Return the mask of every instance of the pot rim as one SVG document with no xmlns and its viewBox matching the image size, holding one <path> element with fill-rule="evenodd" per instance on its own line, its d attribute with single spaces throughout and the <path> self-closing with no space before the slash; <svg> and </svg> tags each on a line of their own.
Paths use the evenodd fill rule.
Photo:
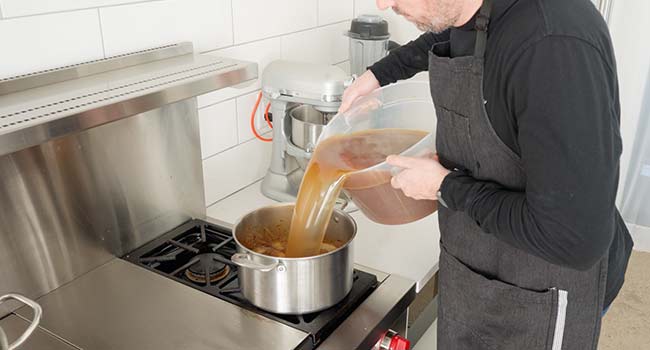
<svg viewBox="0 0 650 350">
<path fill-rule="evenodd" d="M 246 213 L 237 220 L 233 226 L 233 237 L 238 247 L 243 248 L 247 253 L 271 259 L 286 261 L 296 261 L 309 260 L 319 258 L 323 258 L 327 256 L 332 255 L 348 247 L 355 238 L 356 237 L 358 228 L 356 222 L 353 217 L 344 211 L 335 208 L 334 211 L 349 219 L 353 227 L 353 233 L 349 240 L 344 244 L 336 249 L 326 253 L 322 254 L 304 257 L 277 257 L 255 252 L 247 247 L 238 240 L 237 233 L 237 228 L 244 218 L 256 211 L 267 208 L 286 207 L 288 206 L 295 207 L 295 203 L 279 203 L 260 207 Z"/>
</svg>

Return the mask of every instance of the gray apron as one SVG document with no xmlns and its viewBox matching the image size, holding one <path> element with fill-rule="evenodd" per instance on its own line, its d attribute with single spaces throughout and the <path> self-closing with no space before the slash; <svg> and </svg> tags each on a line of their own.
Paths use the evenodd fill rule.
<svg viewBox="0 0 650 350">
<path fill-rule="evenodd" d="M 439 289 L 438 350 L 467 349 L 501 349 L 524 350 L 597 349 L 607 270 L 606 255 L 588 271 L 580 271 L 555 265 L 499 240 L 490 234 L 483 232 L 475 221 L 463 212 L 457 212 L 441 207 L 439 211 L 441 242 Z M 432 49 L 429 58 L 430 87 L 438 119 L 436 147 L 443 164 L 468 171 L 475 179 L 495 182 L 515 191 L 525 191 L 526 176 L 520 157 L 501 141 L 492 127 L 485 109 L 482 87 L 487 30 L 492 0 L 485 0 L 476 21 L 477 37 L 474 56 L 450 58 L 450 42 L 437 43 Z"/>
</svg>

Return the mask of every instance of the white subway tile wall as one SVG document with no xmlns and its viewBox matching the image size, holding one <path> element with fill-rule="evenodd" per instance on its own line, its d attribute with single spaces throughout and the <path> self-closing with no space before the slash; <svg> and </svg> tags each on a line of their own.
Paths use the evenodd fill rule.
<svg viewBox="0 0 650 350">
<path fill-rule="evenodd" d="M 268 63 L 282 58 L 282 39 L 278 37 L 235 46 L 210 52 L 212 54 L 218 56 L 257 62 L 258 66 L 259 78 L 254 81 L 241 84 L 239 86 L 217 90 L 217 91 L 203 95 L 198 98 L 198 104 L 200 108 L 226 99 L 236 97 L 254 91 L 259 90 L 261 86 L 261 74 Z"/>
<path fill-rule="evenodd" d="M 271 152 L 271 143 L 266 143 L 255 140 L 250 140 L 211 157 L 205 160 L 203 164 L 205 189 L 206 207 L 215 203 L 233 193 L 257 181 L 263 177 L 267 170 Z"/>
<path fill-rule="evenodd" d="M 235 100 L 229 100 L 199 110 L 200 135 L 201 143 L 202 158 L 204 159 L 230 148 L 238 144 L 237 121 L 236 103 Z"/>
<path fill-rule="evenodd" d="M 97 10 L 84 10 L 72 12 L 51 14 L 35 17 L 28 17 L 0 20 L 0 43 L 2 43 L 2 49 L 0 69 L 0 78 L 21 74 L 99 58 L 103 57 L 100 29 Z"/>
<path fill-rule="evenodd" d="M 343 34 L 350 24 L 348 21 L 317 28 L 313 30 L 299 32 L 282 36 L 282 58 L 288 60 L 321 63 L 335 64 L 348 59 L 349 46 L 347 38 Z"/>
<path fill-rule="evenodd" d="M 317 26 L 318 1 L 332 1 L 330 0 L 235 0 L 232 5 L 233 26 L 235 34 L 235 44 L 243 43 L 306 29 L 312 28 Z"/>
<path fill-rule="evenodd" d="M 259 93 L 257 90 L 253 92 L 236 98 L 237 114 L 237 122 L 239 142 L 249 141 L 255 137 L 250 128 L 250 118 Z M 256 111 L 255 124 L 256 130 L 261 134 L 265 133 L 271 130 L 264 118 L 263 114 L 268 101 L 264 98 L 262 98 Z"/>
<path fill-rule="evenodd" d="M 232 45 L 233 41 L 231 7 L 231 0 L 170 0 L 168 1 L 159 1 L 111 7 L 100 9 L 101 23 L 106 53 L 109 56 L 182 41 L 193 41 L 196 51 L 202 52 Z"/>
<path fill-rule="evenodd" d="M 342 69 L 348 74 L 350 74 L 350 63 L 349 61 L 345 61 L 337 64 L 335 65 Z"/>
<path fill-rule="evenodd" d="M 21 16 L 35 15 L 53 12 L 58 12 L 88 8 L 95 8 L 130 3 L 139 2 L 139 0 L 3 0 L 0 4 L 0 8 L 5 18 Z"/>
<path fill-rule="evenodd" d="M 322 0 L 318 2 L 318 25 L 324 25 L 351 19 L 353 17 L 354 5 L 354 1 L 348 0 Z"/>
<path fill-rule="evenodd" d="M 389 11 L 380 12 L 375 9 L 375 0 L 56 0 L 0 0 L 0 42 L 4 43 L 0 78 L 182 41 L 192 41 L 196 51 L 258 63 L 260 77 L 267 64 L 276 59 L 317 62 L 336 65 L 349 72 L 348 40 L 343 34 L 349 27 L 349 20 L 362 13 L 379 13 L 389 20 L 393 37 L 402 42 L 415 38 L 418 33 L 414 26 Z M 255 139 L 250 129 L 250 115 L 260 87 L 260 79 L 198 97 L 200 129 L 205 184 L 206 206 L 213 204 L 263 177 L 268 166 L 271 144 Z M 263 100 L 256 113 L 255 121 L 257 129 L 267 137 L 271 137 L 270 129 L 261 115 L 267 101 Z"/>
</svg>

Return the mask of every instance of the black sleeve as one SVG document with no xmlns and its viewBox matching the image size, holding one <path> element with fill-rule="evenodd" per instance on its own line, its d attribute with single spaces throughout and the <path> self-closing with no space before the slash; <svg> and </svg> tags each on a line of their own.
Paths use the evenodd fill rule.
<svg viewBox="0 0 650 350">
<path fill-rule="evenodd" d="M 381 86 L 384 86 L 402 79 L 407 79 L 420 72 L 428 70 L 428 52 L 435 43 L 448 40 L 450 35 L 448 30 L 438 34 L 428 32 L 423 34 L 416 39 L 398 48 L 393 50 L 385 57 L 368 68 L 378 80 Z"/>
<path fill-rule="evenodd" d="M 615 230 L 615 204 L 621 143 L 617 118 L 616 77 L 613 67 L 602 57 L 597 49 L 578 39 L 552 36 L 543 39 L 524 52 L 514 65 L 509 78 L 507 97 L 509 108 L 516 117 L 518 125 L 518 137 L 524 169 L 527 175 L 525 192 L 512 191 L 494 183 L 477 181 L 465 174 L 454 173 L 443 181 L 441 192 L 451 209 L 464 211 L 478 223 L 483 231 L 550 262 L 577 269 L 588 269 L 606 254 Z"/>
</svg>

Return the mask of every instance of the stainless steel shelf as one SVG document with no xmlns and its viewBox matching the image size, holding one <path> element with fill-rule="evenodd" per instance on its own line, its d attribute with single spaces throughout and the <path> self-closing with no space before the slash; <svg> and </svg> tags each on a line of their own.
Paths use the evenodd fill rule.
<svg viewBox="0 0 650 350">
<path fill-rule="evenodd" d="M 148 50 L 17 77 L 0 80 L 0 155 L 4 155 L 60 137 L 111 122 L 215 90 L 257 78 L 257 64 L 212 56 L 192 54 L 191 44 L 185 43 Z"/>
</svg>

